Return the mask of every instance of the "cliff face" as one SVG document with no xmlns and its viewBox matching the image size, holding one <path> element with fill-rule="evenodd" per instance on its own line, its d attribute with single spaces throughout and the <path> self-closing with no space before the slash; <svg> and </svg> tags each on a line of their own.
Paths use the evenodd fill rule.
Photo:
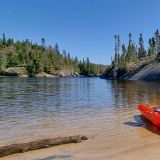
<svg viewBox="0 0 160 160">
<path fill-rule="evenodd" d="M 127 79 L 132 80 L 150 80 L 148 81 L 156 80 L 160 80 L 160 62 L 151 62 L 153 63 L 149 64 L 143 68 L 138 71 L 138 72 L 134 74 L 130 77 Z"/>
<path fill-rule="evenodd" d="M 155 60 L 145 63 L 141 63 L 140 65 L 136 65 L 131 69 L 127 72 L 123 74 L 123 73 L 117 78 L 114 77 L 112 70 L 110 71 L 109 69 L 106 73 L 105 71 L 103 75 L 101 78 L 110 79 L 115 80 L 113 79 L 122 80 L 138 80 L 155 81 L 160 80 L 160 61 L 156 59 Z"/>
</svg>

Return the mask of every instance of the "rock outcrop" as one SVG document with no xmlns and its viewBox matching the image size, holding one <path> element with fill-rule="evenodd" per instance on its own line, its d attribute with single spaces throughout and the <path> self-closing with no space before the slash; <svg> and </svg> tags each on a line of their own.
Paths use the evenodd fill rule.
<svg viewBox="0 0 160 160">
<path fill-rule="evenodd" d="M 148 62 L 137 64 L 131 68 L 130 69 L 129 71 L 125 73 L 121 73 L 118 78 L 114 78 L 114 74 L 112 69 L 108 69 L 106 72 L 105 71 L 101 77 L 102 78 L 109 79 L 114 80 L 112 79 L 125 80 L 140 80 L 151 81 L 155 81 L 160 80 L 160 61 L 157 59 L 154 60 L 149 62 Z"/>
<path fill-rule="evenodd" d="M 56 75 L 62 77 L 75 77 L 80 75 L 72 69 L 69 70 L 62 70 L 57 72 Z"/>
<path fill-rule="evenodd" d="M 42 72 L 40 73 L 35 75 L 34 77 L 39 78 L 52 78 L 57 77 L 57 76 L 45 73 L 46 72 Z"/>
<path fill-rule="evenodd" d="M 160 62 L 154 62 L 150 64 L 149 64 L 140 70 L 129 78 L 127 79 L 132 80 L 146 80 L 151 81 L 160 80 Z"/>
<path fill-rule="evenodd" d="M 2 76 L 13 76 L 24 77 L 28 77 L 28 73 L 25 67 L 10 67 L 12 68 L 8 68 L 1 71 L 0 74 Z"/>
<path fill-rule="evenodd" d="M 39 78 L 47 78 L 62 77 L 75 77 L 80 75 L 72 69 L 67 69 L 69 70 L 63 70 L 55 71 L 54 73 L 50 74 L 44 73 L 46 72 L 41 72 L 35 75 L 34 76 L 34 77 Z M 7 76 L 14 77 L 12 76 L 21 77 L 29 77 L 28 74 L 26 67 L 21 67 L 21 66 L 19 67 L 13 67 L 5 69 L 4 68 L 1 72 L 0 70 L 0 76 Z"/>
</svg>

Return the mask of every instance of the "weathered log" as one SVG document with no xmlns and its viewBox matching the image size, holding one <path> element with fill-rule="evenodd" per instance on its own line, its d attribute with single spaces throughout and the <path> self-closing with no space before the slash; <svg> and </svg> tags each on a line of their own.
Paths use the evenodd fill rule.
<svg viewBox="0 0 160 160">
<path fill-rule="evenodd" d="M 83 141 L 89 139 L 85 136 L 79 135 L 76 136 L 64 137 L 53 138 L 41 140 L 34 141 L 26 143 L 14 144 L 6 146 L 4 146 L 0 147 L 0 157 L 7 156 L 12 154 L 21 153 L 29 151 L 36 150 L 44 148 L 47 148 L 59 145 L 66 144 L 75 143 L 79 143 Z"/>
</svg>

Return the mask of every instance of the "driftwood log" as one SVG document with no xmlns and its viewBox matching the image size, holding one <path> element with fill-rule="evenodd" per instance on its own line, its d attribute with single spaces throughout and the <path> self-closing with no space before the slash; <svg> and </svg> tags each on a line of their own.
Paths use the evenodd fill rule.
<svg viewBox="0 0 160 160">
<path fill-rule="evenodd" d="M 47 148 L 59 145 L 66 144 L 75 143 L 79 143 L 83 141 L 89 139 L 86 136 L 78 135 L 77 136 L 63 137 L 54 138 L 41 140 L 34 141 L 26 143 L 14 144 L 6 146 L 4 146 L 0 147 L 0 157 L 7 156 L 12 154 L 21 153 L 29 151 L 36 150 L 44 148 Z"/>
</svg>

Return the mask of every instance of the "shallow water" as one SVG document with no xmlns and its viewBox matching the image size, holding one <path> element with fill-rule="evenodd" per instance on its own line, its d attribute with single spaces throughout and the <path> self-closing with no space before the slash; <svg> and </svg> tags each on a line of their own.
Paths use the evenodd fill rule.
<svg viewBox="0 0 160 160">
<path fill-rule="evenodd" d="M 33 140 L 51 137 L 64 136 L 78 134 L 83 134 L 89 136 L 89 140 L 82 143 L 65 147 L 59 147 L 58 155 L 50 158 L 51 159 L 102 159 L 123 151 L 129 150 L 157 142 L 160 142 L 159 129 L 145 120 L 141 119 L 137 110 L 137 105 L 140 103 L 153 104 L 160 104 L 160 82 L 147 82 L 125 81 L 120 82 L 114 81 L 109 81 L 97 78 L 62 78 L 34 79 L 12 78 L 0 78 L 0 146 L 15 143 L 25 142 Z"/>
</svg>

